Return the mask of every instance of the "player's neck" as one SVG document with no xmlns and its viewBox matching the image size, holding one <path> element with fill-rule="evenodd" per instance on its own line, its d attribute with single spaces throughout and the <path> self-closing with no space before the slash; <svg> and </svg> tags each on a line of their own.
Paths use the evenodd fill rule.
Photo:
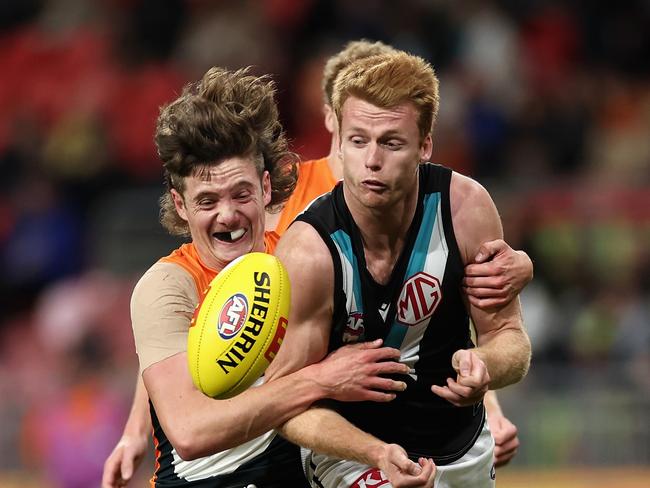
<svg viewBox="0 0 650 488">
<path fill-rule="evenodd" d="M 417 204 L 417 191 L 410 194 L 402 201 L 388 208 L 368 208 L 346 198 L 347 205 L 360 232 L 365 254 L 367 267 L 374 279 L 379 283 L 385 284 L 390 277 L 393 268 L 403 249 L 409 229 L 414 217 Z"/>
</svg>

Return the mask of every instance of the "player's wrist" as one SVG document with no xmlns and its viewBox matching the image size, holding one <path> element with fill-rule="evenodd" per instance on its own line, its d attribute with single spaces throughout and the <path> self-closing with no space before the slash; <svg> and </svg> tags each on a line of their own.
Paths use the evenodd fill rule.
<svg viewBox="0 0 650 488">
<path fill-rule="evenodd" d="M 307 387 L 307 395 L 312 403 L 317 401 L 335 397 L 334 396 L 334 389 L 330 387 L 332 386 L 327 384 L 327 375 L 323 373 L 321 363 L 315 363 L 304 367 L 297 371 L 295 374 L 302 378 L 303 382 Z"/>
<path fill-rule="evenodd" d="M 385 469 L 387 463 L 389 458 L 389 445 L 384 442 L 377 439 L 374 441 L 369 443 L 367 447 L 363 451 L 367 459 L 363 460 L 366 464 L 379 467 L 381 469 Z"/>
</svg>

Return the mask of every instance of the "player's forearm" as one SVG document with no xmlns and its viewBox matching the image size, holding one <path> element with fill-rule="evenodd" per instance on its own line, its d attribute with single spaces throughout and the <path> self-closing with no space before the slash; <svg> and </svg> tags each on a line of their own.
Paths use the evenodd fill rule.
<svg viewBox="0 0 650 488">
<path fill-rule="evenodd" d="M 490 375 L 490 389 L 498 389 L 521 381 L 527 374 L 530 362 L 531 352 L 530 343 L 527 336 L 524 331 L 508 330 L 500 333 L 498 337 L 488 343 L 477 348 L 476 352 L 486 364 Z"/>
<path fill-rule="evenodd" d="M 147 392 L 142 379 L 142 376 L 138 373 L 132 405 L 124 430 L 124 435 L 147 436 L 150 434 L 152 427 L 149 409 L 149 400 Z"/>
<path fill-rule="evenodd" d="M 487 333 L 478 335 L 478 347 L 474 350 L 486 364 L 490 377 L 490 389 L 497 389 L 517 382 L 524 378 L 528 371 L 531 357 L 531 344 L 524 327 L 518 298 L 511 306 L 515 311 L 506 318 L 499 328 Z"/>
<path fill-rule="evenodd" d="M 188 391 L 180 394 L 177 401 L 173 394 L 157 400 L 154 392 L 154 403 L 161 422 L 172 444 L 183 459 L 190 460 L 240 445 L 273 429 L 307 409 L 311 404 L 325 396 L 325 391 L 311 376 L 305 369 L 258 387 L 252 387 L 234 398 L 219 400 L 212 399 L 195 390 Z"/>
<path fill-rule="evenodd" d="M 495 415 L 502 415 L 502 410 L 500 405 L 496 393 L 491 390 L 485 394 L 484 399 L 484 404 L 487 411 L 488 415 L 492 414 Z"/>
<path fill-rule="evenodd" d="M 385 446 L 383 442 L 369 434 L 357 428 L 333 410 L 324 407 L 314 406 L 283 424 L 278 430 L 282 436 L 294 443 L 320 453 L 338 458 L 351 460 L 372 466 L 378 466 L 381 453 Z"/>
</svg>

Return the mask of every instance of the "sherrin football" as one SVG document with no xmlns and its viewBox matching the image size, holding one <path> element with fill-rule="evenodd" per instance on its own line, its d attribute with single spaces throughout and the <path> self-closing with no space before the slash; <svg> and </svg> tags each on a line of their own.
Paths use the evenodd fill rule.
<svg viewBox="0 0 650 488">
<path fill-rule="evenodd" d="M 244 255 L 230 263 L 213 279 L 196 309 L 189 329 L 187 354 L 189 367 L 195 387 L 207 395 L 217 398 L 227 398 L 237 395 L 252 385 L 262 374 L 276 355 L 285 334 L 290 303 L 290 284 L 286 270 L 280 261 L 272 255 L 255 252 Z"/>
</svg>

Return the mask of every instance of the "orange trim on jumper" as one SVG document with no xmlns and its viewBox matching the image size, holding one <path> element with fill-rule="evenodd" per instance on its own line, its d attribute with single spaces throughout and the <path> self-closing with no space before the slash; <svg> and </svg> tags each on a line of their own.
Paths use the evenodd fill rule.
<svg viewBox="0 0 650 488">
<path fill-rule="evenodd" d="M 154 473 L 150 480 L 149 479 L 151 488 L 156 488 L 155 485 L 157 478 L 157 473 L 160 468 L 160 464 L 159 460 L 162 453 L 159 448 L 159 441 L 155 435 L 155 429 L 152 429 L 152 437 L 154 445 L 155 455 Z"/>
<path fill-rule="evenodd" d="M 284 206 L 276 227 L 276 232 L 281 236 L 298 214 L 304 210 L 306 206 L 319 196 L 332 190 L 337 182 L 329 166 L 328 157 L 320 159 L 301 162 L 298 166 L 298 179 L 296 187 L 293 193 Z"/>
<path fill-rule="evenodd" d="M 182 245 L 167 256 L 160 259 L 160 262 L 167 262 L 176 264 L 184 268 L 192 277 L 196 285 L 199 296 L 203 296 L 211 281 L 215 278 L 219 271 L 210 268 L 203 264 L 194 243 L 187 243 Z M 264 240 L 265 248 L 265 252 L 273 254 L 280 236 L 275 232 L 265 232 Z"/>
</svg>

